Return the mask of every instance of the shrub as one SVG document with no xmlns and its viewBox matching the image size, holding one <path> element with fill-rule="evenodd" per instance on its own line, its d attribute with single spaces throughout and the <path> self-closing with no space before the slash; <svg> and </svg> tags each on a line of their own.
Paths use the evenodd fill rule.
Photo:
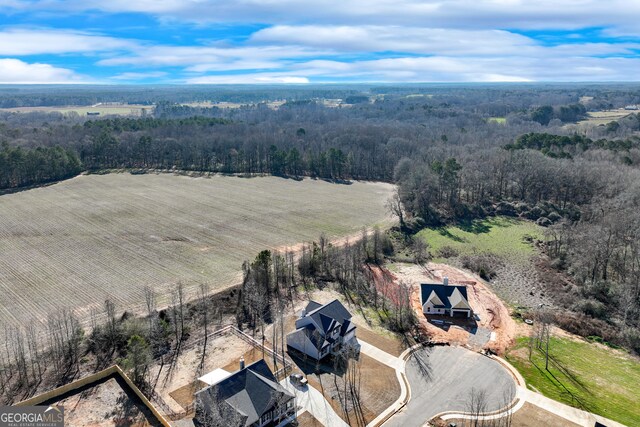
<svg viewBox="0 0 640 427">
<path fill-rule="evenodd" d="M 557 212 L 552 212 L 548 214 L 547 217 L 551 222 L 556 222 L 562 218 Z"/>
<path fill-rule="evenodd" d="M 517 213 L 516 209 L 513 204 L 509 203 L 510 202 L 501 201 L 496 207 L 496 213 L 499 215 L 509 216 L 516 217 Z"/>
<path fill-rule="evenodd" d="M 536 224 L 543 227 L 547 227 L 551 225 L 552 225 L 552 221 L 549 218 L 545 217 L 540 217 L 536 222 Z"/>
<path fill-rule="evenodd" d="M 442 247 L 437 251 L 438 256 L 444 258 L 450 258 L 457 257 L 459 254 L 458 250 L 450 246 L 446 245 Z"/>
<path fill-rule="evenodd" d="M 601 302 L 594 299 L 588 299 L 579 301 L 576 305 L 576 311 L 581 312 L 595 318 L 605 318 L 608 312 L 606 306 Z"/>
<path fill-rule="evenodd" d="M 541 207 L 537 205 L 527 212 L 525 214 L 526 217 L 531 220 L 536 220 L 545 215 L 546 211 Z"/>
<path fill-rule="evenodd" d="M 461 259 L 463 267 L 468 269 L 478 274 L 483 279 L 489 281 L 496 277 L 498 268 L 503 265 L 503 261 L 497 256 L 489 254 L 481 254 L 483 255 L 463 256 Z"/>
</svg>

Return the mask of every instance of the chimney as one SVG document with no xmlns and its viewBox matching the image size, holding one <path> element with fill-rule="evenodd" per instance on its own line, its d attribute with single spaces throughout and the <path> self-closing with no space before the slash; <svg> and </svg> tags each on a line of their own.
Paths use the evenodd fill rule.
<svg viewBox="0 0 640 427">
<path fill-rule="evenodd" d="M 306 315 L 306 310 L 304 307 L 301 312 L 300 318 L 304 318 Z"/>
<path fill-rule="evenodd" d="M 449 282 L 448 284 L 449 280 L 448 277 L 444 277 L 443 279 L 443 283 L 446 287 L 449 284 Z"/>
<path fill-rule="evenodd" d="M 239 362 L 240 370 L 243 370 L 245 367 L 245 362 L 244 357 L 241 357 Z"/>
</svg>

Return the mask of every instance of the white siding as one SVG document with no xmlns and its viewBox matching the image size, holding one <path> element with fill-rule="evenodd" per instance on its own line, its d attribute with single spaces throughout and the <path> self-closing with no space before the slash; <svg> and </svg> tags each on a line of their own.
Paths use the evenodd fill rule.
<svg viewBox="0 0 640 427">
<path fill-rule="evenodd" d="M 295 331 L 287 335 L 287 345 L 317 360 L 319 359 L 318 351 L 313 344 L 304 333 L 303 331 Z"/>
</svg>

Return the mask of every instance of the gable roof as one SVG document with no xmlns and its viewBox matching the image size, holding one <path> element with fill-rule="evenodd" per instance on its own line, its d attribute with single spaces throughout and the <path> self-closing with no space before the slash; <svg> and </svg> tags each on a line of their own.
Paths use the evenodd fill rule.
<svg viewBox="0 0 640 427">
<path fill-rule="evenodd" d="M 434 306 L 439 307 L 444 307 L 444 303 L 434 290 L 432 290 L 428 297 L 424 302 L 430 301 Z"/>
<path fill-rule="evenodd" d="M 430 300 L 436 308 L 456 309 L 467 309 L 471 310 L 467 297 L 467 291 L 466 286 L 462 285 L 427 284 L 420 284 L 421 288 L 421 304 L 423 305 Z M 439 300 L 440 304 L 436 304 L 437 300 Z"/>
<path fill-rule="evenodd" d="M 270 411 L 279 399 L 290 400 L 294 396 L 280 385 L 264 360 L 262 359 L 236 372 L 227 378 L 196 393 L 196 397 L 202 400 L 204 404 L 213 405 L 222 400 L 243 418 L 245 426 L 249 426 L 260 419 L 262 415 Z"/>
<path fill-rule="evenodd" d="M 466 287 L 464 288 L 465 292 L 465 296 L 461 295 L 463 294 L 457 286 L 449 297 L 450 305 L 451 303 L 451 308 L 458 309 L 471 309 L 466 298 Z"/>
<path fill-rule="evenodd" d="M 336 326 L 335 322 L 336 322 L 343 326 L 350 320 L 352 316 L 340 302 L 336 299 L 326 304 L 322 305 L 314 301 L 310 301 L 306 308 L 306 316 L 311 317 L 314 321 L 322 330 L 325 334 L 330 331 Z"/>
</svg>

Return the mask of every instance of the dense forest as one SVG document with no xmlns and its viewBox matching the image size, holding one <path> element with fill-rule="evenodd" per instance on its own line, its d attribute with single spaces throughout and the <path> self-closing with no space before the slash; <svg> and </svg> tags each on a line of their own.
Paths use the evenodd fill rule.
<svg viewBox="0 0 640 427">
<path fill-rule="evenodd" d="M 556 269 L 572 276 L 576 287 L 549 290 L 558 295 L 558 303 L 595 326 L 586 332 L 640 351 L 640 214 L 640 114 L 631 109 L 626 116 L 601 124 L 585 122 L 588 112 L 640 104 L 640 87 L 628 85 L 477 85 L 467 86 L 425 85 L 413 87 L 296 87 L 164 88 L 147 90 L 132 86 L 120 92 L 106 87 L 77 90 L 19 88 L 0 90 L 0 106 L 91 104 L 95 102 L 154 103 L 154 117 L 133 118 L 64 116 L 58 113 L 0 113 L 0 188 L 9 189 L 62 179 L 81 172 L 128 169 L 140 174 L 147 170 L 178 170 L 249 175 L 262 174 L 296 177 L 307 176 L 332 180 L 383 180 L 399 185 L 394 210 L 400 217 L 402 231 L 409 236 L 421 228 L 494 215 L 521 216 L 548 228 L 548 241 L 544 248 Z M 242 103 L 236 109 L 183 105 L 190 101 L 225 101 Z M 325 99 L 343 100 L 338 106 L 325 104 Z M 276 108 L 268 103 L 287 100 Z"/>
</svg>

